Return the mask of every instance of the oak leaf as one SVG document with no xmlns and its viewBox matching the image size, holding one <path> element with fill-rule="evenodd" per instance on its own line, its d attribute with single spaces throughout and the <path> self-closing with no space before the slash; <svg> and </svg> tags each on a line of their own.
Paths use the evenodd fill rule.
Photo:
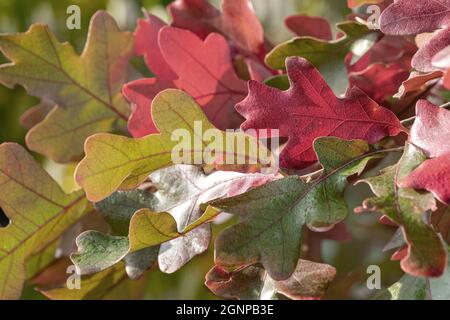
<svg viewBox="0 0 450 320">
<path fill-rule="evenodd" d="M 323 297 L 329 284 L 334 278 L 336 274 L 336 269 L 329 265 L 309 261 L 300 259 L 294 272 L 291 277 L 283 281 L 276 281 L 271 278 L 263 268 L 257 265 L 250 266 L 242 270 L 231 273 L 229 273 L 217 266 L 210 270 L 206 276 L 205 284 L 213 293 L 221 297 L 229 299 L 256 300 L 272 300 L 279 299 L 278 295 L 281 294 L 291 299 L 302 300 L 316 300 Z"/>
<path fill-rule="evenodd" d="M 138 139 L 109 134 L 99 134 L 89 137 L 85 146 L 86 156 L 78 165 L 75 175 L 77 182 L 84 188 L 88 199 L 94 202 L 101 201 L 118 189 L 127 190 L 133 189 L 146 180 L 149 174 L 157 170 L 170 166 L 175 161 L 179 164 L 203 164 L 213 162 L 220 157 L 224 162 L 230 161 L 235 164 L 242 162 L 258 166 L 273 165 L 269 155 L 265 152 L 269 158 L 262 156 L 265 149 L 256 139 L 241 132 L 224 132 L 217 129 L 208 121 L 200 108 L 190 96 L 179 90 L 169 89 L 158 94 L 152 105 L 152 114 L 160 133 L 154 134 Z M 240 147 L 230 149 L 229 143 L 242 143 Z M 179 137 L 173 138 L 173 134 L 176 130 L 180 133 Z M 106 157 L 109 161 L 102 161 Z"/>
<path fill-rule="evenodd" d="M 380 106 L 358 88 L 350 88 L 343 99 L 337 98 L 320 74 L 309 62 L 301 58 L 288 58 L 286 64 L 291 87 L 286 91 L 275 89 L 254 81 L 249 81 L 249 94 L 247 98 L 236 106 L 236 110 L 244 116 L 247 120 L 242 124 L 241 129 L 280 129 L 279 135 L 289 139 L 280 156 L 280 166 L 286 168 L 303 168 L 317 160 L 312 147 L 314 139 L 325 136 L 334 136 L 345 139 L 364 139 L 370 143 L 374 143 L 387 136 L 394 136 L 404 130 L 396 116 L 390 111 Z"/>
<path fill-rule="evenodd" d="M 428 156 L 432 158 L 426 161 L 422 164 L 407 177 L 400 182 L 402 186 L 417 189 L 425 189 L 432 192 L 442 202 L 447 204 L 450 203 L 450 148 L 448 142 L 450 135 L 450 111 L 436 106 L 425 100 L 421 100 L 417 103 L 416 110 L 416 119 L 411 130 L 410 137 L 410 141 L 425 151 Z"/>
<path fill-rule="evenodd" d="M 384 170 L 381 175 L 365 179 L 360 181 L 369 184 L 376 197 L 365 200 L 362 207 L 354 210 L 358 212 L 371 211 L 381 212 L 402 229 L 407 246 L 399 250 L 394 256 L 401 260 L 401 266 L 404 271 L 414 276 L 438 277 L 444 272 L 447 262 L 447 252 L 445 244 L 433 228 L 424 218 L 427 213 L 436 210 L 436 202 L 432 194 L 421 194 L 411 189 L 399 187 L 399 182 L 409 175 L 416 167 L 426 160 L 425 154 L 416 147 L 408 144 L 399 163 Z"/>
<path fill-rule="evenodd" d="M 113 18 L 105 12 L 100 11 L 93 16 L 89 29 L 89 36 L 82 55 L 78 56 L 72 46 L 67 43 L 60 43 L 50 31 L 47 26 L 35 24 L 25 33 L 0 35 L 0 50 L 13 62 L 0 66 L 0 82 L 10 88 L 18 84 L 25 88 L 29 94 L 38 97 L 55 106 L 46 117 L 29 131 L 26 141 L 29 148 L 41 153 L 58 162 L 67 162 L 82 157 L 85 138 L 95 133 L 123 130 L 129 114 L 129 107 L 121 93 L 122 85 L 126 80 L 129 61 L 133 53 L 133 36 L 127 32 L 121 32 Z"/>
<path fill-rule="evenodd" d="M 208 203 L 209 207 L 240 216 L 240 222 L 222 232 L 215 241 L 215 265 L 228 272 L 232 272 L 255 263 L 260 262 L 273 280 L 285 280 L 289 278 L 296 268 L 299 257 L 304 225 L 315 231 L 326 231 L 347 217 L 347 208 L 342 196 L 347 183 L 347 177 L 361 173 L 370 159 L 376 157 L 378 153 L 369 154 L 369 147 L 367 143 L 361 140 L 349 141 L 340 140 L 336 138 L 327 137 L 316 139 L 314 146 L 320 161 L 323 167 L 323 171 L 319 177 L 309 182 L 305 182 L 299 176 L 292 176 L 272 182 L 249 191 L 241 195 L 225 199 L 216 200 Z"/>
<path fill-rule="evenodd" d="M 70 194 L 65 194 L 59 186 L 37 163 L 23 148 L 18 145 L 10 143 L 0 144 L 0 183 L 5 189 L 0 194 L 0 206 L 10 220 L 10 224 L 0 230 L 0 299 L 19 299 L 26 273 L 25 267 L 27 258 L 43 249 L 48 245 L 52 243 L 81 218 L 85 213 L 86 200 L 82 191 L 78 191 Z"/>
</svg>

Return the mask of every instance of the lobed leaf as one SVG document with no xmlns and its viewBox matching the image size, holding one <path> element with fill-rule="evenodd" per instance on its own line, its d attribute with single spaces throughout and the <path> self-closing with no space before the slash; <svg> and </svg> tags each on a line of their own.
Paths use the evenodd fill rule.
<svg viewBox="0 0 450 320">
<path fill-rule="evenodd" d="M 295 269 L 299 258 L 303 227 L 306 225 L 313 230 L 322 231 L 328 230 L 347 216 L 347 209 L 342 196 L 349 176 L 361 173 L 368 161 L 377 154 L 370 154 L 368 144 L 363 141 L 345 141 L 334 138 L 320 138 L 315 141 L 314 147 L 324 170 L 320 177 L 309 183 L 302 181 L 298 176 L 292 176 L 272 182 L 235 197 L 217 200 L 207 203 L 212 207 L 222 211 L 237 215 L 241 218 L 240 222 L 221 233 L 215 243 L 215 264 L 228 272 L 259 262 L 264 266 L 271 278 L 275 280 L 285 280 L 291 276 Z"/>
<path fill-rule="evenodd" d="M 338 39 L 328 41 L 307 36 L 294 38 L 275 47 L 266 57 L 266 63 L 271 67 L 277 69 L 286 69 L 286 60 L 290 57 L 301 57 L 307 60 L 315 66 L 319 70 L 336 94 L 344 93 L 348 85 L 346 78 L 346 70 L 344 62 L 344 58 L 351 50 L 353 45 L 359 40 L 365 39 L 365 41 L 373 42 L 373 36 L 377 34 L 364 25 L 353 22 L 344 22 L 336 25 L 345 35 Z"/>
<path fill-rule="evenodd" d="M 128 64 L 132 55 L 133 41 L 132 35 L 127 32 L 121 32 L 112 17 L 105 12 L 100 11 L 94 15 L 91 21 L 87 43 L 82 55 L 78 56 L 72 47 L 67 43 L 60 43 L 45 25 L 35 24 L 25 33 L 0 35 L 0 50 L 13 62 L 0 66 L 0 83 L 12 87 L 18 84 L 24 87 L 28 93 L 56 106 L 45 118 L 31 129 L 27 136 L 27 144 L 30 149 L 41 153 L 58 162 L 68 162 L 81 157 L 83 153 L 83 145 L 86 138 L 95 133 L 123 129 L 125 122 L 128 118 L 129 108 L 121 93 L 121 88 L 126 79 Z"/>
<path fill-rule="evenodd" d="M 411 130 L 410 137 L 410 142 L 423 149 L 432 159 L 426 161 L 400 182 L 400 186 L 417 189 L 424 189 L 430 191 L 442 202 L 446 204 L 450 204 L 450 190 L 449 186 L 450 180 L 450 149 L 447 138 L 450 138 L 450 132 L 449 128 L 450 122 L 450 111 L 438 107 L 425 100 L 420 100 L 416 106 L 416 119 Z"/>
<path fill-rule="evenodd" d="M 324 264 L 303 260 L 299 260 L 295 271 L 289 279 L 282 281 L 276 281 L 269 277 L 264 269 L 256 265 L 250 266 L 238 271 L 232 273 L 228 273 L 217 266 L 210 270 L 206 276 L 206 285 L 214 294 L 227 299 L 257 300 L 278 299 L 278 294 L 281 294 L 291 299 L 302 300 L 319 299 L 323 297 L 329 284 L 334 278 L 336 274 L 336 270 L 331 266 Z"/>
<path fill-rule="evenodd" d="M 404 130 L 396 116 L 390 111 L 380 106 L 359 89 L 355 88 L 348 90 L 345 97 L 341 99 L 337 98 L 320 74 L 310 63 L 301 58 L 288 58 L 286 64 L 291 87 L 286 91 L 281 91 L 253 81 L 249 81 L 249 94 L 245 100 L 236 105 L 236 110 L 247 119 L 241 126 L 242 130 L 276 128 L 280 130 L 280 136 L 289 138 L 287 144 L 280 154 L 280 166 L 284 168 L 303 168 L 318 160 L 311 146 L 315 138 L 326 136 L 334 136 L 346 139 L 364 139 L 370 143 L 374 143 L 387 136 L 394 136 Z"/>
<path fill-rule="evenodd" d="M 434 197 L 430 194 L 420 194 L 413 190 L 399 187 L 399 182 L 418 166 L 426 160 L 426 156 L 415 146 L 408 144 L 402 158 L 397 165 L 385 169 L 380 176 L 368 178 L 360 181 L 368 183 L 377 197 L 368 199 L 364 201 L 362 208 L 356 208 L 357 212 L 366 211 L 380 211 L 392 221 L 401 227 L 407 247 L 402 249 L 396 254 L 401 260 L 401 266 L 404 271 L 415 276 L 437 277 L 443 274 L 447 261 L 447 252 L 443 240 L 423 217 L 428 211 L 437 209 Z"/>
<path fill-rule="evenodd" d="M 129 225 L 129 237 L 107 236 L 94 231 L 83 234 L 77 240 L 79 253 L 72 255 L 72 259 L 83 274 L 87 274 L 103 270 L 124 258 L 127 259 L 134 251 L 136 259 L 140 255 L 138 250 L 152 249 L 159 253 L 159 266 L 162 271 L 168 273 L 175 272 L 195 256 L 202 253 L 208 248 L 211 236 L 210 226 L 205 223 L 218 214 L 215 210 L 205 214 L 200 210 L 200 204 L 218 198 L 242 193 L 253 187 L 258 186 L 274 179 L 274 175 L 252 174 L 243 174 L 235 172 L 215 172 L 207 177 L 199 167 L 179 165 L 157 171 L 150 176 L 151 180 L 158 189 L 154 194 L 138 190 L 126 192 L 119 192 L 104 200 L 96 206 L 109 216 L 116 215 L 119 219 L 107 219 L 112 221 L 114 228 L 122 230 Z M 126 203 L 122 202 L 118 207 L 117 202 L 126 199 Z M 148 208 L 136 212 L 131 218 L 132 214 L 140 208 Z"/>
<path fill-rule="evenodd" d="M 4 188 L 0 195 L 0 205 L 10 220 L 10 225 L 0 229 L 0 299 L 19 299 L 26 273 L 25 267 L 27 258 L 43 249 L 57 239 L 85 214 L 86 201 L 82 192 L 78 191 L 69 195 L 65 194 L 55 181 L 45 172 L 23 148 L 18 145 L 10 143 L 0 144 L 0 184 Z"/>
<path fill-rule="evenodd" d="M 219 156 L 237 162 L 240 157 L 247 163 L 261 163 L 256 152 L 256 159 L 249 150 L 256 145 L 258 150 L 263 147 L 257 144 L 256 140 L 242 133 L 226 133 L 216 129 L 207 119 L 193 99 L 182 91 L 169 89 L 159 94 L 154 100 L 152 106 L 152 115 L 160 132 L 140 139 L 134 139 L 108 134 L 97 134 L 88 139 L 85 146 L 86 156 L 80 163 L 76 171 L 76 178 L 79 185 L 83 187 L 89 200 L 97 202 L 105 198 L 118 189 L 132 189 L 145 180 L 149 174 L 159 169 L 172 165 L 172 154 L 176 152 L 177 156 L 181 155 L 179 161 L 189 164 L 202 164 L 206 161 L 205 157 L 212 161 Z M 245 150 L 236 149 L 232 151 L 227 150 L 227 141 L 231 140 L 236 141 L 243 141 Z M 181 135 L 174 138 L 173 134 L 178 130 Z M 210 134 L 214 134 L 215 139 L 210 141 Z M 179 139 L 183 143 L 180 151 L 180 142 L 173 139 Z M 102 161 L 106 156 L 108 161 Z"/>
</svg>

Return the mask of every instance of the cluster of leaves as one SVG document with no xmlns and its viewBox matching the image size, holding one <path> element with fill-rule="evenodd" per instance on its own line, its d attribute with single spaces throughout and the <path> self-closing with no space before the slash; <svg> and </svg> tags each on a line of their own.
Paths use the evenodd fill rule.
<svg viewBox="0 0 450 320">
<path fill-rule="evenodd" d="M 382 214 L 381 222 L 399 228 L 388 247 L 397 249 L 392 258 L 398 260 L 406 275 L 389 289 L 379 294 L 378 298 L 449 298 L 447 262 L 450 210 L 450 114 L 444 101 L 450 87 L 450 0 L 347 1 L 350 8 L 376 3 L 384 7 L 378 31 L 363 23 L 366 17 L 356 12 L 336 27 L 340 30 L 334 38 L 332 28 L 324 18 L 297 15 L 286 18 L 286 25 L 297 37 L 274 47 L 267 39 L 249 0 L 223 0 L 221 11 L 204 0 L 177 0 L 169 5 L 170 25 L 147 12 L 133 33 L 120 31 L 110 14 L 99 12 L 92 17 L 86 46 L 80 57 L 69 43 L 60 43 L 45 25 L 33 25 L 26 33 L 0 35 L 0 50 L 12 62 L 0 66 L 0 83 L 9 87 L 20 85 L 42 102 L 23 115 L 22 123 L 30 128 L 26 141 L 27 147 L 60 164 L 78 162 L 74 177 L 80 188 L 67 195 L 20 145 L 8 143 L 0 145 L 0 204 L 11 223 L 0 230 L 0 299 L 19 299 L 25 280 L 39 284 L 42 293 L 52 299 L 94 299 L 106 297 L 127 278 L 138 279 L 157 263 L 162 272 L 173 273 L 211 246 L 211 222 L 222 223 L 231 214 L 238 219 L 216 237 L 214 266 L 206 276 L 206 286 L 220 297 L 243 299 L 321 299 L 337 273 L 334 267 L 309 259 L 302 245 L 308 235 L 321 234 L 340 239 L 339 223 L 346 219 L 348 210 L 343 194 L 350 180 L 377 165 L 390 153 L 402 153 L 400 160 L 377 175 L 358 181 L 369 185 L 376 197 L 367 199 L 355 212 L 375 211 Z M 285 142 L 279 155 L 280 168 L 269 173 L 260 158 L 253 164 L 226 166 L 194 162 L 204 153 L 197 146 L 208 146 L 210 141 L 194 129 L 194 123 L 201 123 L 201 133 L 214 131 L 216 137 L 225 137 L 225 129 L 243 129 L 232 135 L 249 144 L 259 139 L 280 138 Z M 55 247 L 60 257 L 71 252 L 70 258 L 82 278 L 80 290 L 68 290 L 64 279 L 43 281 L 45 273 L 64 274 L 67 262 L 55 262 Z M 171 155 L 176 145 L 171 134 L 179 128 L 192 134 L 192 148 L 184 151 L 185 163 L 173 165 Z M 141 79 L 129 61 L 134 56 L 142 57 L 154 77 Z M 225 143 L 216 143 L 214 157 L 246 157 Z M 277 136 L 249 136 L 244 131 L 250 129 L 279 129 Z M 71 244 L 75 233 L 76 249 Z"/>
</svg>

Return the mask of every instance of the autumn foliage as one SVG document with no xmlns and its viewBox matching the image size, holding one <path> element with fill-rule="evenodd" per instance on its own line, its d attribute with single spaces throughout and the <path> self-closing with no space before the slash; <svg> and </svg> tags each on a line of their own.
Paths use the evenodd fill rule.
<svg viewBox="0 0 450 320">
<path fill-rule="evenodd" d="M 359 8 L 334 27 L 326 19 L 302 14 L 286 17 L 285 26 L 296 35 L 290 40 L 276 45 L 269 42 L 249 0 L 223 0 L 220 10 L 205 0 L 177 0 L 168 5 L 169 23 L 145 11 L 134 32 L 121 31 L 112 17 L 101 10 L 92 17 L 84 50 L 79 56 L 70 43 L 60 42 L 46 25 L 34 24 L 24 33 L 0 35 L 0 50 L 10 62 L 0 66 L 0 83 L 10 88 L 21 85 L 28 94 L 41 99 L 41 103 L 27 111 L 20 121 L 28 128 L 26 147 L 57 163 L 77 166 L 71 177 L 78 187 L 65 191 L 19 144 L 3 143 L 0 147 L 0 205 L 11 223 L 0 229 L 0 299 L 20 299 L 24 283 L 35 283 L 41 293 L 51 299 L 107 299 L 111 287 L 129 278 L 133 282 L 157 268 L 166 273 L 173 273 L 212 247 L 215 258 L 204 284 L 217 296 L 230 299 L 327 299 L 327 289 L 340 272 L 317 256 L 324 240 L 349 241 L 345 222 L 350 210 L 344 194 L 350 185 L 369 186 L 373 194 L 361 203 L 349 214 L 377 214 L 394 236 L 387 246 L 405 274 L 398 282 L 374 295 L 379 299 L 450 298 L 448 262 L 450 179 L 450 0 L 347 1 L 349 8 Z M 192 148 L 183 149 L 183 162 L 173 163 L 176 130 L 191 135 Z M 66 285 L 66 268 L 72 263 L 81 277 L 80 289 L 70 290 Z M 370 25 L 363 9 L 374 4 L 383 9 L 377 29 Z M 247 153 L 253 145 L 273 159 L 279 158 L 276 168 L 259 154 L 251 160 Z M 131 59 L 142 59 L 152 77 L 137 75 Z M 210 134 L 216 139 L 211 163 L 204 160 L 205 149 L 211 148 Z M 231 148 L 226 139 L 230 136 L 244 142 L 245 149 Z M 59 281 L 39 281 L 45 272 L 63 275 Z M 57 257 L 53 254 L 63 241 L 70 243 L 68 251 Z M 244 158 L 248 163 L 228 163 L 221 160 Z M 278 139 L 281 148 L 271 148 L 269 141 Z M 212 225 L 221 230 L 214 236 Z"/>
</svg>

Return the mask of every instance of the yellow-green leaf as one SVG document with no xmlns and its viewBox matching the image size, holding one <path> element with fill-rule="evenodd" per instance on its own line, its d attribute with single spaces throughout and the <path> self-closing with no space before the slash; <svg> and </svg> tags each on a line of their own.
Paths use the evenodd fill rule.
<svg viewBox="0 0 450 320">
<path fill-rule="evenodd" d="M 129 236 L 118 236 L 106 235 L 96 231 L 88 231 L 81 234 L 77 239 L 78 252 L 71 255 L 71 259 L 77 268 L 79 274 L 90 274 L 104 270 L 124 259 L 128 267 L 131 262 L 130 256 L 141 251 L 141 255 L 148 256 L 149 263 L 145 265 L 152 265 L 157 258 L 160 245 L 168 241 L 182 237 L 198 227 L 208 222 L 215 217 L 220 211 L 212 209 L 208 210 L 199 218 L 187 226 L 182 231 L 178 231 L 177 223 L 173 216 L 166 212 L 157 213 L 147 209 L 141 209 L 132 216 L 130 223 Z"/>
<path fill-rule="evenodd" d="M 178 164 L 202 164 L 208 161 L 214 162 L 216 158 L 232 160 L 235 165 L 242 156 L 246 164 L 252 164 L 261 163 L 261 146 L 256 139 L 239 132 L 228 133 L 216 129 L 207 119 L 201 109 L 191 97 L 182 91 L 173 89 L 168 89 L 158 94 L 152 102 L 152 117 L 160 132 L 139 139 L 135 139 L 109 134 L 97 134 L 91 137 L 86 141 L 85 150 L 86 155 L 79 165 L 76 171 L 76 179 L 86 192 L 88 199 L 94 202 L 101 201 L 118 189 L 132 189 L 145 180 L 150 173 L 173 164 L 172 157 L 172 152 L 180 155 Z M 227 145 L 230 141 L 243 141 L 243 148 L 236 148 L 230 151 Z M 269 157 L 264 162 L 271 164 Z M 207 160 L 205 156 L 211 155 Z"/>
<path fill-rule="evenodd" d="M 85 213 L 86 202 L 82 191 L 78 191 L 69 195 L 65 194 L 55 181 L 45 172 L 23 148 L 17 144 L 5 143 L 0 146 L 0 185 L 3 189 L 0 193 L 0 205 L 10 221 L 9 225 L 0 229 L 0 299 L 17 299 L 20 295 L 25 277 L 25 267 L 26 259 L 44 248 L 59 237 Z"/>
<path fill-rule="evenodd" d="M 30 149 L 41 153 L 58 162 L 68 162 L 81 157 L 83 153 L 83 146 L 85 139 L 94 133 L 112 131 L 125 127 L 129 112 L 129 107 L 121 93 L 122 84 L 126 81 L 129 60 L 133 53 L 133 38 L 130 32 L 121 32 L 113 18 L 105 12 L 95 13 L 91 21 L 87 43 L 82 55 L 78 55 L 70 44 L 59 42 L 45 25 L 38 24 L 32 25 L 26 33 L 0 35 L 0 49 L 11 62 L 0 66 L 0 83 L 11 88 L 18 84 L 24 87 L 29 94 L 40 98 L 47 103 L 56 105 L 43 121 L 36 125 L 27 135 L 27 144 Z"/>
</svg>

